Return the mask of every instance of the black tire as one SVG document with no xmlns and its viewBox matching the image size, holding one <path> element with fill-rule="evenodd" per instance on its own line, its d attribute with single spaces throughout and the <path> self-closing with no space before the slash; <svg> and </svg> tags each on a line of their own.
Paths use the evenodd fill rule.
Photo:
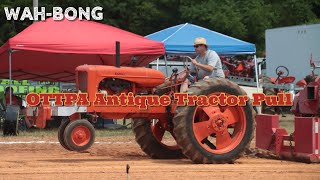
<svg viewBox="0 0 320 180">
<path fill-rule="evenodd" d="M 19 133 L 19 118 L 20 108 L 17 106 L 13 105 L 9 105 L 6 110 L 5 114 L 5 118 L 3 124 L 3 135 L 6 136 L 17 136 Z"/>
<path fill-rule="evenodd" d="M 261 105 L 261 113 L 264 114 L 268 114 L 275 115 L 277 112 L 277 107 L 273 106 L 267 106 L 264 100 Z M 263 88 L 263 92 L 266 96 L 273 95 L 277 95 L 277 94 L 273 88 Z"/>
<path fill-rule="evenodd" d="M 261 105 L 261 113 L 264 114 L 268 114 L 275 115 L 277 112 L 277 110 L 275 106 L 267 106 L 264 100 Z M 263 89 L 263 93 L 266 95 L 277 95 L 277 94 L 274 88 L 264 87 Z M 270 84 L 272 83 L 269 77 L 265 76 L 263 78 L 263 83 L 267 83 Z"/>
<path fill-rule="evenodd" d="M 6 136 L 17 136 L 19 134 L 18 123 L 19 122 L 8 121 L 10 120 L 4 120 L 3 125 L 3 135 Z"/>
<path fill-rule="evenodd" d="M 81 152 L 86 150 L 90 148 L 93 144 L 95 140 L 95 130 L 93 126 L 89 121 L 85 119 L 80 119 L 82 120 L 75 120 L 70 122 L 66 127 L 64 133 L 64 141 L 66 146 L 72 151 L 76 151 Z M 86 141 L 84 145 L 79 145 L 74 143 L 72 133 L 75 128 L 80 127 L 80 126 L 84 127 L 87 131 L 88 129 L 88 134 L 85 135 L 90 135 L 89 141 L 87 143 Z"/>
<path fill-rule="evenodd" d="M 258 110 L 256 106 L 253 106 L 253 110 L 254 110 L 256 114 L 258 114 Z"/>
<path fill-rule="evenodd" d="M 185 157 L 182 153 L 181 149 L 170 149 L 164 145 L 158 142 L 153 133 L 151 127 L 151 122 L 150 120 L 142 119 L 133 119 L 132 126 L 136 141 L 144 152 L 152 158 L 157 159 L 177 159 Z"/>
<path fill-rule="evenodd" d="M 62 121 L 61 122 L 61 123 L 58 129 L 58 139 L 61 146 L 66 149 L 71 151 L 71 149 L 65 144 L 64 137 L 64 132 L 67 126 L 70 122 L 69 120 L 64 120 Z"/>
<path fill-rule="evenodd" d="M 244 134 L 240 142 L 231 150 L 227 152 L 218 154 L 208 151 L 199 144 L 197 140 L 193 131 L 193 115 L 196 109 L 196 106 L 185 106 L 177 107 L 175 116 L 173 120 L 174 128 L 174 132 L 178 144 L 182 149 L 183 154 L 190 159 L 195 163 L 209 164 L 216 163 L 233 163 L 237 159 L 241 157 L 249 147 L 251 141 L 253 137 L 255 126 L 255 121 L 254 121 L 256 113 L 252 108 L 250 100 L 246 105 L 247 106 L 242 106 L 245 114 L 245 118 L 246 124 Z M 245 91 L 242 90 L 238 85 L 231 81 L 223 78 L 210 78 L 212 79 L 197 82 L 197 83 L 189 88 L 188 93 L 194 95 L 208 95 L 212 93 L 219 92 L 223 92 L 227 93 L 231 95 L 246 95 Z"/>
</svg>

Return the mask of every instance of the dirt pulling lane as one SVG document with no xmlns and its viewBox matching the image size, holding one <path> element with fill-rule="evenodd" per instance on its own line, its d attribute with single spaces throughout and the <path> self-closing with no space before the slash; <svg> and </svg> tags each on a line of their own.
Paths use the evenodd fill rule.
<svg viewBox="0 0 320 180">
<path fill-rule="evenodd" d="M 266 159 L 251 157 L 244 157 L 236 161 L 236 164 L 220 164 L 206 165 L 192 164 L 188 159 L 170 160 L 157 160 L 151 159 L 142 152 L 132 138 L 110 137 L 106 138 L 99 138 L 97 143 L 88 151 L 83 153 L 71 152 L 64 149 L 52 139 L 42 140 L 51 143 L 23 144 L 0 144 L 0 156 L 1 160 L 0 165 L 0 179 L 93 179 L 127 179 L 126 170 L 126 164 L 130 164 L 130 171 L 129 176 L 130 180 L 137 179 L 152 179 L 156 180 L 163 179 L 229 179 L 292 179 L 320 179 L 320 164 L 309 164 L 277 160 Z M 33 141 L 24 137 L 17 138 L 13 141 L 27 142 Z"/>
</svg>

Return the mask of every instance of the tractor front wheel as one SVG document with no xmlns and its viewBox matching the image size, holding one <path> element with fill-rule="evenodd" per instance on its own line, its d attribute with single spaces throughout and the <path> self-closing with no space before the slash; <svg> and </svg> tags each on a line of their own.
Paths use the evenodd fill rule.
<svg viewBox="0 0 320 180">
<path fill-rule="evenodd" d="M 65 144 L 70 150 L 75 151 L 81 152 L 86 150 L 90 148 L 93 144 L 95 139 L 95 131 L 93 126 L 88 120 L 82 119 L 80 120 L 75 120 L 70 122 L 66 127 L 64 131 L 64 140 Z"/>
<path fill-rule="evenodd" d="M 63 148 L 64 148 L 71 151 L 70 147 L 69 149 L 65 142 L 64 139 L 64 132 L 67 126 L 70 122 L 70 120 L 68 119 L 64 119 L 66 120 L 62 120 L 60 125 L 58 129 L 58 138 L 59 142 Z"/>
<path fill-rule="evenodd" d="M 166 131 L 161 125 L 160 121 L 157 122 L 153 125 L 151 120 L 143 119 L 133 119 L 133 133 L 134 131 L 136 141 L 140 146 L 143 151 L 152 158 L 157 159 L 173 159 L 182 158 L 183 156 L 181 149 L 180 149 L 176 143 L 172 144 L 165 144 L 162 140 L 164 136 Z"/>
<path fill-rule="evenodd" d="M 183 154 L 193 161 L 195 163 L 210 164 L 215 163 L 232 163 L 243 155 L 246 149 L 248 148 L 253 137 L 255 112 L 248 101 L 245 106 L 228 106 L 185 106 L 177 107 L 177 111 L 173 120 L 174 126 L 174 132 L 178 144 L 182 149 Z M 193 95 L 203 95 L 208 97 L 212 95 L 219 96 L 223 93 L 227 96 L 232 95 L 237 96 L 246 94 L 238 85 L 226 79 L 216 78 L 198 82 L 190 88 L 188 92 Z"/>
</svg>

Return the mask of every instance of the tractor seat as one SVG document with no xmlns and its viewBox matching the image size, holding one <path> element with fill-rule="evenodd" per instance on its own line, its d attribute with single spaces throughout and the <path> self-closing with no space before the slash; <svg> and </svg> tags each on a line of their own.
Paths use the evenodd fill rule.
<svg viewBox="0 0 320 180">
<path fill-rule="evenodd" d="M 295 77 L 291 76 L 286 76 L 288 77 L 284 77 L 280 79 L 279 78 L 278 84 L 282 84 L 285 83 L 283 84 L 289 83 L 293 83 L 295 81 Z"/>
<path fill-rule="evenodd" d="M 271 83 L 275 84 L 277 79 L 278 78 L 269 78 L 271 82 Z"/>
<path fill-rule="evenodd" d="M 300 87 L 305 87 L 307 84 L 307 82 L 303 79 L 299 81 L 295 84 Z"/>
</svg>

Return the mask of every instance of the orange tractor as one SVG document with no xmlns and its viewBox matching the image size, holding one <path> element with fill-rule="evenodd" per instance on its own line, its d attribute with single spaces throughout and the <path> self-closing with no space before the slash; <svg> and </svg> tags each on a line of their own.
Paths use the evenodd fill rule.
<svg viewBox="0 0 320 180">
<path fill-rule="evenodd" d="M 292 84 L 295 80 L 296 78 L 292 76 L 289 76 L 289 71 L 287 67 L 283 66 L 278 66 L 276 69 L 276 71 L 277 77 L 263 77 L 263 83 L 267 83 L 272 85 L 271 86 L 263 87 L 263 93 L 267 95 L 278 95 L 276 94 L 281 93 L 285 92 L 285 86 L 288 85 Z M 282 114 L 283 118 L 285 116 L 283 110 L 283 109 L 287 107 L 273 106 L 267 106 L 264 101 L 262 104 L 262 113 L 267 114 Z"/>
<path fill-rule="evenodd" d="M 44 121 L 53 116 L 69 116 L 69 120 L 63 121 L 58 130 L 58 138 L 61 145 L 66 149 L 72 151 L 85 151 L 93 145 L 95 138 L 95 133 L 94 128 L 88 120 L 98 117 L 111 119 L 132 118 L 133 124 L 133 130 L 137 142 L 145 153 L 154 158 L 162 159 L 187 157 L 195 163 L 231 163 L 243 155 L 245 150 L 250 144 L 254 131 L 255 113 L 249 101 L 245 106 L 177 106 L 177 99 L 174 98 L 173 93 L 178 93 L 178 87 L 186 78 L 190 77 L 188 66 L 181 72 L 173 71 L 172 75 L 166 79 L 162 72 L 152 69 L 140 67 L 119 67 L 120 61 L 119 52 L 116 55 L 116 66 L 83 65 L 76 68 L 76 81 L 77 89 L 83 93 L 87 93 L 89 102 L 95 101 L 98 94 L 119 95 L 122 93 L 128 94 L 129 92 L 136 96 L 163 95 L 167 95 L 170 105 L 166 106 L 151 106 L 146 109 L 140 108 L 137 106 L 95 106 L 92 103 L 88 106 L 62 106 L 40 107 L 29 107 L 26 112 L 29 117 L 35 118 L 39 121 Z M 226 79 L 218 78 L 197 81 L 188 88 L 188 94 L 209 96 L 222 94 L 238 96 L 247 94 L 236 84 Z M 163 140 L 165 132 L 169 132 L 175 140 L 176 144 L 172 145 Z"/>
</svg>

